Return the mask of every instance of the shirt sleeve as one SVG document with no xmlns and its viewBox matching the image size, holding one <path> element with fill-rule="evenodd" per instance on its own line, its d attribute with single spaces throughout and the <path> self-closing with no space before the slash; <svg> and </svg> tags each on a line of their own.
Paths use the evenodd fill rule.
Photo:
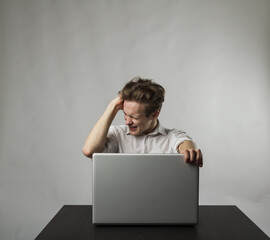
<svg viewBox="0 0 270 240">
<path fill-rule="evenodd" d="M 173 129 L 174 141 L 173 145 L 173 149 L 172 149 L 174 153 L 178 153 L 178 148 L 181 143 L 187 140 L 192 140 L 192 138 L 187 135 L 186 132 L 185 132 L 181 130 L 177 130 Z"/>
<path fill-rule="evenodd" d="M 116 130 L 114 126 L 110 126 L 105 142 L 104 148 L 103 149 L 103 153 L 115 153 L 119 152 L 118 147 L 118 143 L 117 139 Z"/>
</svg>

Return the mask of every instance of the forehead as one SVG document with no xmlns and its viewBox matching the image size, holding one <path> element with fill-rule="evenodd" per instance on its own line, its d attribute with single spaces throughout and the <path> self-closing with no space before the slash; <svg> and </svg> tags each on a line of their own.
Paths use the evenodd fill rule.
<svg viewBox="0 0 270 240">
<path fill-rule="evenodd" d="M 132 116 L 145 116 L 145 108 L 144 104 L 133 101 L 129 101 L 125 100 L 124 103 L 123 110 L 125 114 Z"/>
</svg>

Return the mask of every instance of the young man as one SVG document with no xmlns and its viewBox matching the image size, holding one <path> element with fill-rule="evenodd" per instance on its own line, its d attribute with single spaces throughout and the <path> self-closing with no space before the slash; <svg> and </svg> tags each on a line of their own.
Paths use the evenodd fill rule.
<svg viewBox="0 0 270 240">
<path fill-rule="evenodd" d="M 116 98 L 112 100 L 101 117 L 88 135 L 83 147 L 83 152 L 85 156 L 92 158 L 92 154 L 96 152 L 109 152 L 132 153 L 180 153 L 184 154 L 186 163 L 196 164 L 202 168 L 203 162 L 202 154 L 200 149 L 196 149 L 194 144 L 191 139 L 185 132 L 173 129 L 166 129 L 159 122 L 158 117 L 164 100 L 165 92 L 164 88 L 160 85 L 149 80 L 136 77 L 127 83 Z M 116 126 L 110 126 L 119 109 L 123 111 L 126 125 Z"/>
</svg>

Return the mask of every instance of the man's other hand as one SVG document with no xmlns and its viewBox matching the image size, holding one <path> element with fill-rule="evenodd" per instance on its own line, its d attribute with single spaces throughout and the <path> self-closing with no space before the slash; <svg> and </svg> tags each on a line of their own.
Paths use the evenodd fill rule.
<svg viewBox="0 0 270 240">
<path fill-rule="evenodd" d="M 185 162 L 191 164 L 195 164 L 202 168 L 203 165 L 203 158 L 202 153 L 200 149 L 196 149 L 195 146 L 195 145 L 191 140 L 187 140 L 180 144 L 178 151 L 179 153 L 184 154 Z"/>
<path fill-rule="evenodd" d="M 187 149 L 180 153 L 184 154 L 184 158 L 186 163 L 193 164 L 195 164 L 199 166 L 200 167 L 204 166 L 203 165 L 203 159 L 202 154 L 200 149 Z"/>
</svg>

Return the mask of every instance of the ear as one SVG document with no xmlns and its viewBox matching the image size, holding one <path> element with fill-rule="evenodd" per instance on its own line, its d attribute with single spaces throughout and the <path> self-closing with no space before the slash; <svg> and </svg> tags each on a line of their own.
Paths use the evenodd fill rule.
<svg viewBox="0 0 270 240">
<path fill-rule="evenodd" d="M 152 116 L 153 120 L 156 120 L 157 119 L 159 115 L 159 111 L 157 111 L 153 113 Z"/>
</svg>

